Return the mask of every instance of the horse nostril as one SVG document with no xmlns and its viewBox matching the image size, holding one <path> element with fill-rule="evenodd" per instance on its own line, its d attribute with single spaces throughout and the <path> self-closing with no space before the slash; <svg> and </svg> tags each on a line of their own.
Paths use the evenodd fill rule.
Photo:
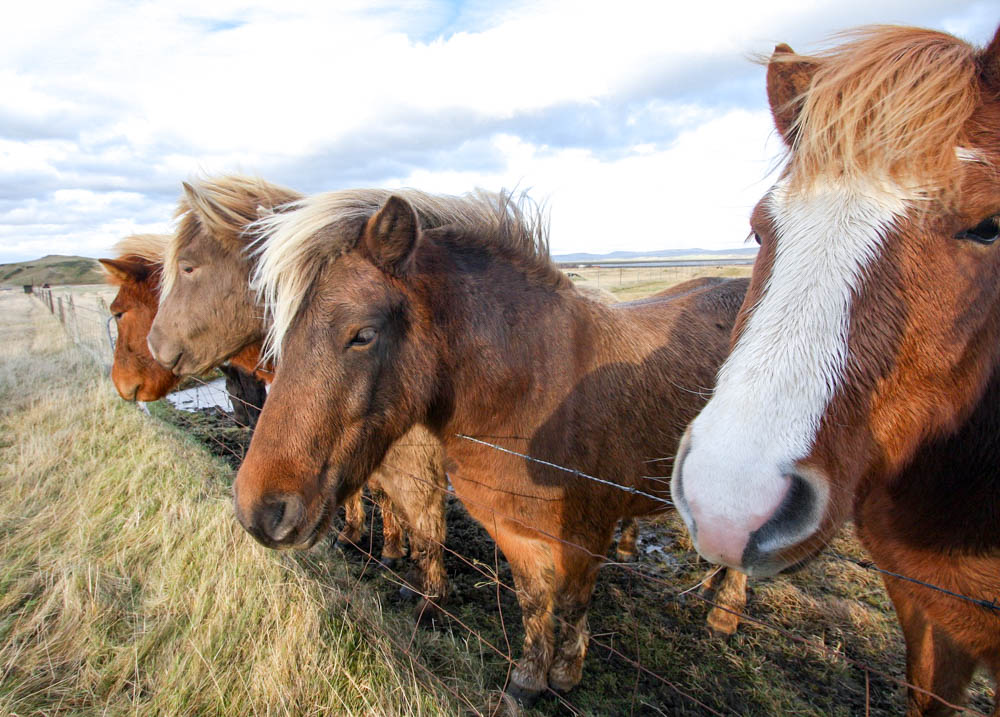
<svg viewBox="0 0 1000 717">
<path fill-rule="evenodd" d="M 812 529 L 817 521 L 820 501 L 815 487 L 807 480 L 795 473 L 788 475 L 789 487 L 777 509 L 763 525 L 751 534 L 743 558 L 744 565 L 751 565 L 769 553 L 800 540 Z"/>
<path fill-rule="evenodd" d="M 305 507 L 302 499 L 295 495 L 290 494 L 266 498 L 257 509 L 254 522 L 254 526 L 259 533 L 276 544 L 286 542 L 300 524 L 305 513 Z"/>
</svg>

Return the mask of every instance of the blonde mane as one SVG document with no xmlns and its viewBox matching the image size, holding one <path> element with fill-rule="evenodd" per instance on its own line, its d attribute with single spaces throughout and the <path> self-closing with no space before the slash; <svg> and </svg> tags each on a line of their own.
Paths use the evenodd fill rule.
<svg viewBox="0 0 1000 717">
<path fill-rule="evenodd" d="M 137 261 L 152 265 L 154 274 L 161 271 L 165 249 L 172 235 L 150 234 L 136 234 L 125 237 L 119 241 L 111 248 L 117 260 Z M 102 263 L 106 280 L 111 285 L 120 286 L 125 282 L 124 274 L 110 268 Z"/>
<path fill-rule="evenodd" d="M 118 259 L 126 259 L 133 257 L 151 264 L 162 264 L 166 247 L 172 236 L 165 234 L 134 234 L 126 237 L 117 242 L 112 249 Z"/>
<path fill-rule="evenodd" d="M 792 129 L 793 142 L 786 171 L 793 185 L 805 186 L 819 178 L 872 176 L 893 180 L 919 193 L 945 189 L 956 175 L 959 160 L 955 152 L 964 145 L 966 124 L 979 102 L 978 74 L 975 48 L 946 33 L 906 27 L 871 26 L 844 33 L 847 43 L 810 57 L 793 53 L 774 55 L 773 62 L 806 62 L 816 65 L 809 87 L 795 102 L 801 106 Z"/>
<path fill-rule="evenodd" d="M 415 208 L 424 229 L 447 226 L 476 234 L 475 241 L 495 251 L 524 261 L 531 270 L 551 277 L 555 282 L 568 281 L 549 260 L 547 232 L 548 224 L 544 211 L 524 195 L 515 200 L 510 194 L 479 191 L 463 196 L 433 195 L 416 190 L 358 189 L 325 193 L 302 199 L 289 206 L 290 211 L 265 217 L 255 222 L 252 230 L 258 237 L 258 259 L 251 283 L 271 322 L 265 346 L 265 355 L 272 360 L 279 360 L 284 337 L 301 308 L 308 291 L 325 265 L 355 247 L 368 220 L 394 195 L 404 198 Z"/>
<path fill-rule="evenodd" d="M 268 211 L 303 197 L 300 193 L 255 177 L 234 174 L 211 178 L 198 178 L 184 183 L 184 193 L 179 200 L 174 217 L 179 222 L 172 239 L 167 245 L 163 258 L 163 281 L 161 289 L 161 302 L 172 290 L 178 271 L 177 261 L 180 249 L 188 244 L 199 232 L 204 231 L 223 244 L 242 246 L 250 241 L 245 235 L 246 228 L 259 217 L 261 209 Z"/>
</svg>

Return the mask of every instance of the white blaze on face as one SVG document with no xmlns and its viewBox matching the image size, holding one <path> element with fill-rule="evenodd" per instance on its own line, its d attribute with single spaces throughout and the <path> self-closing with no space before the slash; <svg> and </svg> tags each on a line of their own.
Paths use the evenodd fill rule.
<svg viewBox="0 0 1000 717">
<path fill-rule="evenodd" d="M 809 455 L 822 417 L 844 375 L 848 356 L 848 335 L 852 300 L 861 286 L 866 267 L 878 257 L 886 234 L 908 207 L 904 193 L 893 185 L 838 182 L 821 183 L 808 191 L 790 192 L 784 182 L 774 187 L 766 202 L 776 235 L 772 271 L 730 357 L 721 368 L 714 395 L 690 427 L 687 454 L 680 469 L 683 495 L 691 514 L 684 514 L 699 544 L 729 547 L 729 563 L 751 534 L 772 516 L 786 494 L 797 461 Z M 812 524 L 802 535 L 782 538 L 806 538 L 817 526 Z"/>
</svg>

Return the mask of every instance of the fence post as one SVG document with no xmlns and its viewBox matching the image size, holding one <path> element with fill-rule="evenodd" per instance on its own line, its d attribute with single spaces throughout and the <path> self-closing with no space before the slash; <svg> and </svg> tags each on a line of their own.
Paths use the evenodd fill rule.
<svg viewBox="0 0 1000 717">
<path fill-rule="evenodd" d="M 70 333 L 74 343 L 80 344 L 81 340 L 78 317 L 76 311 L 73 295 L 71 293 L 67 298 L 67 317 L 70 321 L 72 325 Z"/>
<path fill-rule="evenodd" d="M 63 301 L 62 297 L 57 297 L 58 312 L 59 318 L 60 323 L 65 327 L 65 318 L 64 314 Z"/>
</svg>

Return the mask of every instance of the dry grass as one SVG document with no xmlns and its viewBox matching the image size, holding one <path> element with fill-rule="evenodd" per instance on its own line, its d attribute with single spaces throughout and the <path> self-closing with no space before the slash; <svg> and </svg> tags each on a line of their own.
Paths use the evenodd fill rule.
<svg viewBox="0 0 1000 717">
<path fill-rule="evenodd" d="M 577 285 L 584 285 L 604 289 L 613 293 L 623 302 L 642 298 L 671 287 L 684 281 L 707 275 L 729 277 L 750 277 L 752 266 L 719 266 L 666 267 L 634 267 L 612 268 L 590 267 L 567 270 Z"/>
<path fill-rule="evenodd" d="M 382 623 L 376 602 L 360 598 L 349 613 L 345 596 L 325 588 L 308 564 L 257 547 L 232 518 L 229 469 L 191 441 L 119 400 L 85 356 L 69 348 L 60 327 L 36 300 L 7 293 L 0 300 L 0 482 L 0 714 L 103 712 L 157 714 L 434 714 L 455 712 L 444 690 L 432 693 L 386 637 L 358 626 L 355 610 Z"/>
</svg>

